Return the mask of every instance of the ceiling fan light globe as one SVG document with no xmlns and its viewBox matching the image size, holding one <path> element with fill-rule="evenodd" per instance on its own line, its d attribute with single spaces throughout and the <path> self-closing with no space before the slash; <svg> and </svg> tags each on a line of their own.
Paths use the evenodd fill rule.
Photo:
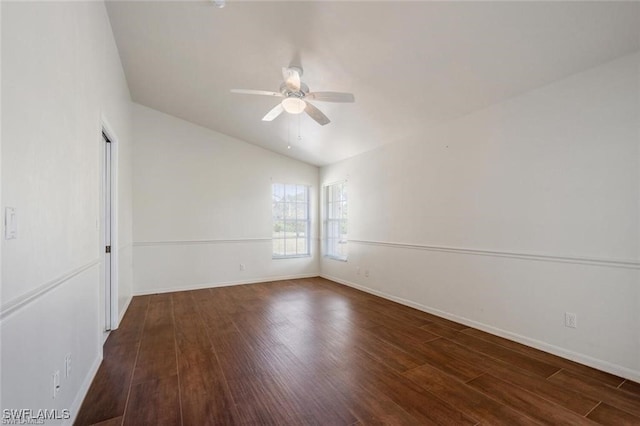
<svg viewBox="0 0 640 426">
<path fill-rule="evenodd" d="M 282 106 L 285 111 L 291 114 L 300 114 L 305 110 L 306 106 L 306 102 L 301 99 L 293 97 L 294 98 L 287 98 L 282 101 Z"/>
</svg>

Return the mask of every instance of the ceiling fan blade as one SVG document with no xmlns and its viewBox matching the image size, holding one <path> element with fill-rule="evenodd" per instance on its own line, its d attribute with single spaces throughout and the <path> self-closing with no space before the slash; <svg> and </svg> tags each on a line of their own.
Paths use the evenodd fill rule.
<svg viewBox="0 0 640 426">
<path fill-rule="evenodd" d="M 324 126 L 330 122 L 329 118 L 327 116 L 314 106 L 308 102 L 306 102 L 305 112 L 313 119 L 319 124 Z"/>
<path fill-rule="evenodd" d="M 230 91 L 233 93 L 244 94 L 257 95 L 261 95 L 279 97 L 283 97 L 282 93 L 277 92 L 261 90 L 241 89 L 231 89 Z"/>
<path fill-rule="evenodd" d="M 262 121 L 271 121 L 273 120 L 281 114 L 284 110 L 284 109 L 280 103 L 277 105 L 266 114 L 262 119 Z"/>
<path fill-rule="evenodd" d="M 288 68 L 282 68 L 283 78 L 288 89 L 294 92 L 300 91 L 301 83 L 299 70 L 293 67 Z"/>
<path fill-rule="evenodd" d="M 309 93 L 304 97 L 307 99 L 312 99 L 317 101 L 334 102 L 341 102 L 346 103 L 355 102 L 355 98 L 353 94 L 349 93 L 335 92 L 312 92 L 314 93 Z"/>
</svg>

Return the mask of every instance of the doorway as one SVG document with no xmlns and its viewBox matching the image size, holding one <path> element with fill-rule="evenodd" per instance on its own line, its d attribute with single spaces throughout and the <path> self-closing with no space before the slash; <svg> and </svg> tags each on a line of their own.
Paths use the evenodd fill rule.
<svg viewBox="0 0 640 426">
<path fill-rule="evenodd" d="M 113 298 L 115 294 L 114 290 L 115 278 L 113 272 L 112 246 L 114 230 L 113 199 L 113 179 L 112 142 L 103 129 L 102 134 L 103 156 L 103 218 L 103 268 L 104 272 L 103 287 L 101 293 L 103 316 L 102 314 L 103 331 L 108 332 L 112 329 L 113 323 L 113 313 L 114 307 Z"/>
</svg>

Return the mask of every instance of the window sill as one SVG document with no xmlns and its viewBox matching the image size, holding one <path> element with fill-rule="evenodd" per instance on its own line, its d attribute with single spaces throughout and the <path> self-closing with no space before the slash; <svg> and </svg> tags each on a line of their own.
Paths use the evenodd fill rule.
<svg viewBox="0 0 640 426">
<path fill-rule="evenodd" d="M 323 256 L 328 259 L 334 260 L 342 262 L 348 262 L 348 258 L 344 258 L 327 255 Z"/>
<path fill-rule="evenodd" d="M 272 260 L 295 259 L 298 258 L 309 258 L 312 256 L 309 254 L 301 254 L 303 255 L 279 256 L 272 256 Z"/>
</svg>

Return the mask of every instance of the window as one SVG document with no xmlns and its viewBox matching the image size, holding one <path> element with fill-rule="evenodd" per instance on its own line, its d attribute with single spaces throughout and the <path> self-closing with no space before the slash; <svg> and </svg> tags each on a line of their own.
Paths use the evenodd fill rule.
<svg viewBox="0 0 640 426">
<path fill-rule="evenodd" d="M 310 247 L 309 190 L 309 186 L 290 184 L 272 184 L 273 212 L 273 231 L 272 235 L 273 249 L 273 258 L 284 258 L 306 256 L 310 256 Z"/>
<path fill-rule="evenodd" d="M 326 187 L 326 256 L 336 259 L 342 260 L 346 260 L 348 255 L 347 238 L 347 195 L 346 182 L 331 185 Z"/>
</svg>

